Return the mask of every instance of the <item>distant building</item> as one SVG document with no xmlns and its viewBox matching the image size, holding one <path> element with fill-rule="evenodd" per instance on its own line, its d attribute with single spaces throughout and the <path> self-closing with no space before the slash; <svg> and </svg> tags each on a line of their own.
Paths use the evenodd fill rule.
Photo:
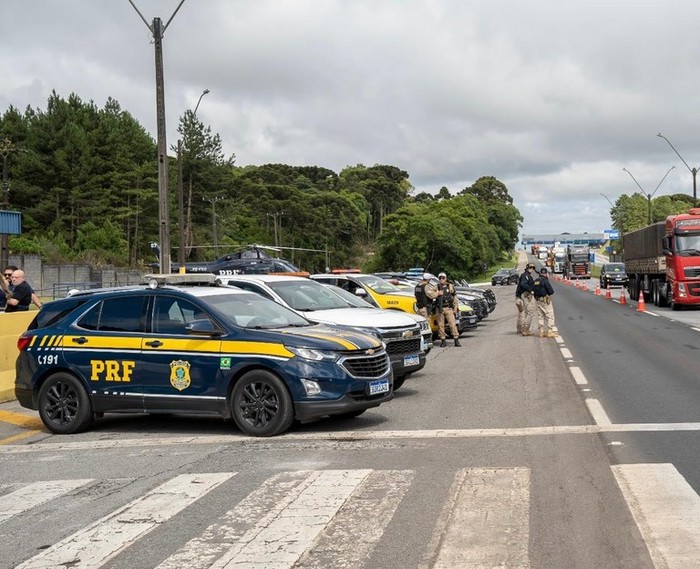
<svg viewBox="0 0 700 569">
<path fill-rule="evenodd" d="M 561 234 L 535 234 L 523 235 L 521 242 L 525 248 L 535 244 L 539 244 L 548 247 L 553 246 L 556 242 L 564 246 L 569 245 L 588 245 L 592 247 L 600 247 L 608 241 L 608 236 L 603 233 L 591 233 L 575 234 L 563 233 Z"/>
</svg>

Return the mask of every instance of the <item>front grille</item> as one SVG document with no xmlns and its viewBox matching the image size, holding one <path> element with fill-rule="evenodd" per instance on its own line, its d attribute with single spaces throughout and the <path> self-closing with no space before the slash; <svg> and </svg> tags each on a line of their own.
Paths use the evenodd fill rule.
<svg viewBox="0 0 700 569">
<path fill-rule="evenodd" d="M 686 278 L 696 278 L 700 277 L 700 267 L 685 267 L 684 270 L 684 274 Z"/>
<path fill-rule="evenodd" d="M 407 354 L 414 354 L 420 351 L 421 339 L 418 337 L 413 339 L 401 340 L 397 340 L 389 341 L 386 345 L 386 350 L 389 355 Z"/>
<path fill-rule="evenodd" d="M 388 358 L 386 352 L 382 352 L 369 356 L 364 356 L 348 357 L 342 360 L 340 364 L 350 375 L 356 378 L 378 378 L 384 376 L 389 370 L 390 363 Z"/>
</svg>

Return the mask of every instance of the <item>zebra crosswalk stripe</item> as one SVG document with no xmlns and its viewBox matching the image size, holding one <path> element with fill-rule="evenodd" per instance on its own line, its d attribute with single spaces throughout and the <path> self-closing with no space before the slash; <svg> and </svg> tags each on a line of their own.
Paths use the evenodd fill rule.
<svg viewBox="0 0 700 569">
<path fill-rule="evenodd" d="M 479 569 L 495 567 L 506 569 L 529 569 L 529 536 L 530 470 L 526 468 L 469 468 L 460 471 L 456 477 L 450 494 L 454 498 L 447 503 L 433 537 L 432 544 L 438 544 L 434 563 L 429 564 L 434 569 Z"/>
<path fill-rule="evenodd" d="M 4 522 L 12 517 L 76 489 L 93 481 L 92 479 L 78 479 L 74 480 L 67 480 L 45 481 L 32 483 L 8 494 L 0 496 L 0 523 Z"/>
<path fill-rule="evenodd" d="M 197 500 L 233 476 L 236 473 L 222 473 L 206 474 L 180 475 L 166 482 L 143 496 L 54 545 L 40 554 L 33 557 L 20 565 L 15 569 L 42 569 L 56 567 L 70 567 L 74 569 L 98 568 L 129 545 Z"/>
<path fill-rule="evenodd" d="M 655 566 L 666 569 L 696 569 L 700 561 L 700 497 L 672 464 L 629 464 L 611 466 L 614 474 L 643 537 Z"/>
</svg>

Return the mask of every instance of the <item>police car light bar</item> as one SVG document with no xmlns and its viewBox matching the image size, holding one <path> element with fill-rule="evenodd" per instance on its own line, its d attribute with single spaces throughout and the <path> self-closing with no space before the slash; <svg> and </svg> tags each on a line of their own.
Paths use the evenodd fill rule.
<svg viewBox="0 0 700 569">
<path fill-rule="evenodd" d="M 212 273 L 187 273 L 183 274 L 177 273 L 171 274 L 147 274 L 143 276 L 143 280 L 152 288 L 156 288 L 160 286 L 167 285 L 212 285 L 216 283 L 216 276 Z"/>
</svg>

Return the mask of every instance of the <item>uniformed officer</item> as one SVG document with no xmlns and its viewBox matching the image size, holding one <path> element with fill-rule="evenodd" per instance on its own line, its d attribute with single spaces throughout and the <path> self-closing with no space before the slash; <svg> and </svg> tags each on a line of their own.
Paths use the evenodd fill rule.
<svg viewBox="0 0 700 569">
<path fill-rule="evenodd" d="M 551 338 L 558 337 L 554 329 L 555 323 L 552 299 L 554 292 L 553 288 L 548 278 L 547 268 L 543 267 L 539 270 L 539 275 L 533 280 L 533 291 L 540 323 L 539 328 L 539 336 Z"/>
<path fill-rule="evenodd" d="M 433 300 L 437 295 L 437 288 L 430 283 L 431 275 L 428 273 L 424 273 L 421 281 L 414 287 L 414 293 L 419 314 L 429 320 L 433 305 Z"/>
<path fill-rule="evenodd" d="M 456 291 L 453 284 L 448 282 L 446 273 L 442 272 L 438 275 L 439 281 L 437 288 L 437 306 L 436 311 L 439 336 L 441 340 L 441 347 L 446 347 L 445 319 L 447 321 L 456 347 L 460 347 L 459 334 L 456 323 L 455 314 L 459 314 L 459 305 Z"/>
<path fill-rule="evenodd" d="M 521 275 L 515 292 L 516 298 L 516 305 L 519 311 L 516 328 L 517 333 L 527 337 L 533 334 L 530 330 L 535 309 L 535 302 L 533 294 L 533 287 L 534 281 L 532 274 L 535 268 L 534 264 L 528 263 L 524 271 Z"/>
</svg>

